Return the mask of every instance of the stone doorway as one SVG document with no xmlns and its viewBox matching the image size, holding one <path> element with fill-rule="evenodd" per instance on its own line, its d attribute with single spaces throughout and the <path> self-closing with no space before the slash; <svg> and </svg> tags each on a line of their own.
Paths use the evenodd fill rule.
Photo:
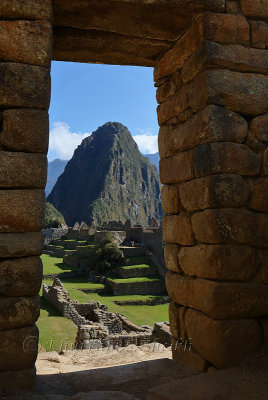
<svg viewBox="0 0 268 400">
<path fill-rule="evenodd" d="M 2 0 L 0 7 L 0 103 L 2 126 L 1 136 L 0 195 L 0 240 L 1 274 L 0 291 L 1 384 L 4 390 L 30 387 L 34 382 L 37 347 L 29 344 L 31 351 L 24 351 L 25 339 L 37 335 L 35 324 L 39 311 L 38 293 L 42 275 L 39 257 L 43 246 L 41 232 L 45 197 L 46 157 L 48 138 L 48 110 L 50 98 L 50 60 L 98 62 L 154 66 L 158 100 L 160 166 L 161 181 L 164 185 L 162 199 L 165 215 L 163 222 L 167 266 L 170 271 L 167 277 L 167 287 L 173 301 L 170 311 L 170 321 L 175 342 L 180 337 L 191 338 L 194 351 L 188 354 L 186 362 L 198 364 L 204 370 L 210 363 L 218 368 L 227 367 L 245 355 L 256 352 L 267 339 L 267 248 L 268 244 L 267 169 L 268 98 L 267 55 L 267 1 L 251 0 L 229 1 L 199 0 L 149 1 L 107 0 L 90 2 L 53 0 L 38 1 Z M 174 349 L 174 359 L 183 357 Z"/>
</svg>

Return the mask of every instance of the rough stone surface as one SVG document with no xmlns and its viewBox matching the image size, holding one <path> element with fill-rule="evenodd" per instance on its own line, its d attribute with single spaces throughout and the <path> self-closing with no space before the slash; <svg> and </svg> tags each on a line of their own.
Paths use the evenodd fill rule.
<svg viewBox="0 0 268 400">
<path fill-rule="evenodd" d="M 7 259 L 3 261 L 0 261 L 0 296 L 10 296 L 14 297 L 19 296 L 29 296 L 34 295 L 38 293 L 40 289 L 42 280 L 42 263 L 39 257 L 26 257 L 22 258 L 12 259 Z"/>
<path fill-rule="evenodd" d="M 50 66 L 52 41 L 52 30 L 51 23 L 44 21 L 24 21 L 0 21 L 0 59 L 4 61 L 21 62 L 27 64 L 46 66 Z"/>
<path fill-rule="evenodd" d="M 3 124 L 2 131 L 0 135 L 0 144 L 10 150 L 20 151 L 34 153 L 46 153 L 48 149 L 48 138 L 49 134 L 48 113 L 42 110 L 20 109 L 11 109 L 3 111 Z"/>
<path fill-rule="evenodd" d="M 36 255 L 40 255 L 43 250 L 43 237 L 41 232 L 35 233 L 0 233 L 0 258 L 15 257 L 22 257 Z"/>
<path fill-rule="evenodd" d="M 245 72 L 250 72 L 263 74 L 267 74 L 268 66 L 268 58 L 266 50 L 253 49 L 238 45 L 223 45 L 210 41 L 205 41 L 202 45 L 201 49 L 199 49 L 194 53 L 190 57 L 183 67 L 181 75 L 184 83 L 188 82 L 206 66 L 217 66 L 229 69 L 230 70 Z"/>
<path fill-rule="evenodd" d="M 253 187 L 252 196 L 250 202 L 250 208 L 254 209 L 255 210 L 264 212 L 268 212 L 268 178 L 261 178 L 254 181 L 253 182 Z"/>
<path fill-rule="evenodd" d="M 169 295 L 173 301 L 186 307 L 194 308 L 203 312 L 212 318 L 219 319 L 249 318 L 267 315 L 268 307 L 268 286 L 263 284 L 242 282 L 244 283 L 232 282 L 218 282 L 200 278 L 195 279 L 171 272 L 167 272 L 166 277 L 166 284 Z"/>
<path fill-rule="evenodd" d="M 179 307 L 175 302 L 171 301 L 169 305 L 169 315 L 170 331 L 172 335 L 174 338 L 179 339 L 180 337 L 180 326 L 179 311 Z"/>
<path fill-rule="evenodd" d="M 266 115 L 260 116 L 258 117 L 253 119 L 250 124 L 250 128 L 254 133 L 259 140 L 264 142 L 268 142 L 268 114 L 264 114 Z"/>
<path fill-rule="evenodd" d="M 179 249 L 178 245 L 174 244 L 166 244 L 164 249 L 164 253 L 165 261 L 167 268 L 171 271 L 180 273 L 181 271 L 179 264 Z"/>
<path fill-rule="evenodd" d="M 254 133 L 250 130 L 249 130 L 247 138 L 245 143 L 256 153 L 262 156 L 263 153 L 265 149 L 265 144 L 259 140 L 257 138 Z"/>
<path fill-rule="evenodd" d="M 223 173 L 244 175 L 253 176 L 258 174 L 260 169 L 260 158 L 250 149 L 246 145 L 234 143 L 211 143 L 207 144 L 203 144 L 197 147 L 194 152 L 194 166 L 195 176 L 198 177 L 205 176 L 211 174 Z"/>
<path fill-rule="evenodd" d="M 34 296 L 26 297 L 1 297 L 0 306 L 0 331 L 4 331 L 17 328 L 26 327 L 31 325 L 37 321 L 40 312 L 39 295 Z"/>
<path fill-rule="evenodd" d="M 196 112 L 208 104 L 214 104 L 225 107 L 229 110 L 241 113 L 242 114 L 254 116 L 267 113 L 268 109 L 268 100 L 267 96 L 268 86 L 268 76 L 260 74 L 243 73 L 224 69 L 218 70 L 211 69 L 200 73 L 191 81 L 182 86 L 180 90 L 171 96 L 158 107 L 158 117 L 159 125 L 163 125 L 169 120 L 179 115 L 189 109 Z"/>
<path fill-rule="evenodd" d="M 9 188 L 34 188 L 41 189 L 45 188 L 47 176 L 47 159 L 45 155 L 39 154 L 22 153 L 18 152 L 12 152 L 0 151 L 0 157 L 1 161 L 0 170 L 0 187 Z"/>
<path fill-rule="evenodd" d="M 249 35 L 250 31 L 248 21 L 242 16 L 238 16 L 225 14 L 207 13 L 202 13 L 193 22 L 191 26 L 182 37 L 178 41 L 175 46 L 162 57 L 155 67 L 154 76 L 155 81 L 174 72 L 183 66 L 189 57 L 199 46 L 204 39 L 211 40 L 222 43 L 228 43 L 249 45 Z"/>
<path fill-rule="evenodd" d="M 38 346 L 38 330 L 36 326 L 30 326 L 25 328 L 0 331 L 0 370 L 3 371 L 15 370 L 33 368 L 37 356 Z"/>
<path fill-rule="evenodd" d="M 0 107 L 21 107 L 38 108 L 48 110 L 50 99 L 50 74 L 48 68 L 17 63 L 4 62 L 6 63 L 0 63 Z"/>
<path fill-rule="evenodd" d="M 251 29 L 252 43 L 251 43 L 253 47 L 264 49 L 268 46 L 268 24 L 262 21 L 251 21 Z"/>
<path fill-rule="evenodd" d="M 173 156 L 178 151 L 182 151 L 190 149 L 202 143 L 217 142 L 235 142 L 239 143 L 243 142 L 247 135 L 248 130 L 247 123 L 244 118 L 237 114 L 227 110 L 225 108 L 213 105 L 209 105 L 194 115 L 184 123 L 176 126 L 161 126 L 159 133 L 159 149 L 161 158 Z"/>
<path fill-rule="evenodd" d="M 268 233 L 266 225 L 268 221 L 267 215 L 257 214 L 244 209 L 222 209 L 220 210 L 208 210 L 194 214 L 192 217 L 192 224 L 194 233 L 196 238 L 199 242 L 215 244 L 247 244 L 259 247 L 266 247 L 268 244 Z"/>
<path fill-rule="evenodd" d="M 27 3 L 25 3 L 20 0 L 12 0 L 12 7 L 10 0 L 2 0 L 0 6 L 0 13 L 1 17 L 5 18 L 18 19 L 34 19 L 43 20 L 41 19 L 50 20 L 52 17 L 52 11 L 51 0 L 27 0 Z"/>
<path fill-rule="evenodd" d="M 44 190 L 0 190 L 0 207 L 1 211 L 0 216 L 0 232 L 37 232 L 41 230 L 43 225 L 45 198 Z"/>
<path fill-rule="evenodd" d="M 262 318 L 260 321 L 262 329 L 262 332 L 265 345 L 266 344 L 268 344 L 268 317 L 264 317 L 266 318 Z"/>
<path fill-rule="evenodd" d="M 262 19 L 268 18 L 268 13 L 267 0 L 242 0 L 240 1 L 242 10 L 245 15 L 249 17 L 257 17 L 264 18 Z"/>
<path fill-rule="evenodd" d="M 181 209 L 181 205 L 179 197 L 179 192 L 178 187 L 169 185 L 166 185 L 162 187 L 161 194 L 162 205 L 164 213 L 169 214 L 178 214 Z"/>
<path fill-rule="evenodd" d="M 16 393 L 17 395 L 23 391 L 32 391 L 34 387 L 35 383 L 36 372 L 35 368 L 31 368 L 26 370 L 22 369 L 14 371 L 0 371 L 0 393 Z M 11 387 L 10 382 L 13 382 Z"/>
<path fill-rule="evenodd" d="M 184 182 L 193 178 L 194 177 L 193 170 L 193 163 L 192 159 L 193 153 L 190 149 L 190 151 L 179 153 L 172 157 L 168 158 L 161 159 L 159 164 L 160 172 L 160 179 L 163 184 Z"/>
<path fill-rule="evenodd" d="M 82 1 L 72 0 L 67 2 L 64 0 L 53 0 L 53 14 L 55 26 L 65 26 L 76 27 L 80 29 L 95 30 L 109 32 L 115 32 L 127 36 L 127 35 L 144 38 L 152 38 L 176 40 L 190 23 L 193 15 L 203 10 L 208 10 L 216 12 L 225 12 L 225 0 L 195 0 L 194 2 L 187 0 L 176 0 L 168 3 L 168 8 L 165 1 L 153 0 L 141 0 L 137 1 L 129 0 L 106 1 L 108 0 L 95 1 L 90 3 Z"/>
<path fill-rule="evenodd" d="M 53 59 L 61 61 L 84 62 L 95 62 L 109 64 L 131 65 L 146 66 L 150 67 L 154 66 L 158 57 L 163 54 L 172 46 L 173 42 L 162 40 L 129 36 L 111 32 L 101 32 L 97 30 L 85 30 L 66 27 L 55 27 L 53 33 Z"/>
<path fill-rule="evenodd" d="M 191 309 L 187 309 L 185 317 L 185 321 L 187 332 L 189 336 L 193 347 L 202 357 L 210 362 L 218 368 L 223 368 L 228 367 L 247 355 L 255 352 L 260 348 L 261 336 L 260 328 L 256 320 L 251 319 L 231 320 L 218 321 L 210 318 L 202 313 Z"/>
<path fill-rule="evenodd" d="M 194 237 L 191 224 L 191 220 L 188 216 L 180 215 L 173 215 L 169 216 L 164 216 L 162 220 L 163 228 L 163 233 L 164 241 L 168 243 L 177 243 L 183 245 L 190 245 L 194 244 Z"/>
<path fill-rule="evenodd" d="M 173 359 L 180 362 L 181 363 L 186 367 L 196 374 L 199 374 L 205 372 L 207 368 L 208 364 L 208 362 L 196 352 L 187 340 L 183 343 L 180 345 L 177 341 L 173 339 L 172 348 Z"/>
<path fill-rule="evenodd" d="M 250 191 L 249 186 L 245 180 L 239 175 L 213 175 L 180 184 L 179 189 L 180 199 L 184 208 L 189 211 L 194 211 L 209 208 L 238 207 L 245 205 L 250 195 Z"/>
<path fill-rule="evenodd" d="M 192 276 L 196 276 L 208 279 L 222 280 L 227 281 L 248 281 L 256 275 L 259 267 L 256 255 L 256 251 L 252 248 L 246 246 L 224 245 L 197 245 L 193 247 L 182 247 L 179 252 L 179 264 L 185 274 Z"/>
<path fill-rule="evenodd" d="M 259 255 L 261 264 L 261 280 L 266 284 L 268 284 L 268 250 L 266 249 L 259 251 Z"/>
</svg>

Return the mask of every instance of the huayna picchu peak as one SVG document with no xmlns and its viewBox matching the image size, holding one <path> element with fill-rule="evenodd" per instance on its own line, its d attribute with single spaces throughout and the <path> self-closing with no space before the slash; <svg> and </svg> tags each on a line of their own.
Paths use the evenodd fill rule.
<svg viewBox="0 0 268 400">
<path fill-rule="evenodd" d="M 88 137 L 84 139 L 75 151 L 72 158 L 66 166 L 64 171 L 57 181 L 47 200 L 55 206 L 63 215 L 68 225 L 72 225 L 77 221 L 84 221 L 90 224 L 94 221 L 98 225 L 110 220 L 125 220 L 129 219 L 138 224 L 147 225 L 150 218 L 154 217 L 159 221 L 162 214 L 160 195 L 160 184 L 158 170 L 140 152 L 127 127 L 117 122 L 107 122 Z"/>
</svg>

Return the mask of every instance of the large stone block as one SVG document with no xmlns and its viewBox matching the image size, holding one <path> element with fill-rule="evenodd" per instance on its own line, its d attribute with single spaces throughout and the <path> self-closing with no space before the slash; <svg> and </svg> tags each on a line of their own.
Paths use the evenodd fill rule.
<svg viewBox="0 0 268 400">
<path fill-rule="evenodd" d="M 4 62 L 6 63 L 0 63 L 0 107 L 8 108 L 9 107 L 21 107 L 38 108 L 48 110 L 50 99 L 50 73 L 48 68 L 17 63 Z"/>
<path fill-rule="evenodd" d="M 43 250 L 43 236 L 41 232 L 36 232 L 32 233 L 0 233 L 0 258 L 17 257 L 22 257 L 36 255 L 40 255 Z"/>
<path fill-rule="evenodd" d="M 199 354 L 194 350 L 189 339 L 187 339 L 183 342 L 180 338 L 179 340 L 172 338 L 172 352 L 173 360 L 177 361 L 189 370 L 191 371 L 191 374 L 199 374 L 204 373 L 207 369 L 209 363 Z M 150 396 L 148 399 L 151 399 Z M 152 399 L 155 399 L 154 396 Z"/>
<path fill-rule="evenodd" d="M 196 213 L 192 217 L 192 225 L 196 240 L 202 243 L 219 244 L 247 244 L 259 247 L 264 247 L 268 246 L 268 217 L 264 214 L 254 213 L 244 209 L 222 209 L 218 210 L 214 209 Z"/>
<path fill-rule="evenodd" d="M 188 82 L 177 92 L 166 99 L 162 104 L 158 106 L 158 117 L 159 125 L 163 125 L 172 118 L 180 115 L 189 109 L 196 112 L 204 107 L 208 104 L 214 104 L 225 107 L 229 110 L 252 116 L 264 114 L 268 112 L 268 99 L 267 95 L 268 87 L 268 76 L 260 74 L 242 73 L 223 69 L 219 70 L 215 69 L 211 69 L 196 75 L 192 81 Z"/>
<path fill-rule="evenodd" d="M 12 0 L 12 5 L 10 0 L 1 0 L 0 7 L 0 14 L 2 18 L 15 19 L 27 19 L 50 20 L 52 17 L 52 4 L 51 0 L 27 0 L 27 2 L 23 2 L 20 0 Z"/>
<path fill-rule="evenodd" d="M 260 17 L 260 18 L 264 19 L 268 18 L 268 7 L 267 0 L 240 0 L 242 10 L 245 15 L 249 17 Z"/>
<path fill-rule="evenodd" d="M 199 14 L 185 34 L 178 40 L 174 47 L 170 50 L 160 59 L 155 68 L 154 77 L 155 81 L 174 72 L 178 69 L 182 68 L 188 58 L 200 45 L 202 41 L 206 39 L 221 43 L 228 43 L 249 45 L 250 35 L 250 29 L 247 21 L 242 15 L 219 14 L 207 12 L 207 13 Z"/>
<path fill-rule="evenodd" d="M 172 300 L 169 304 L 169 315 L 170 329 L 171 333 L 174 338 L 179 339 L 180 337 L 180 329 L 179 310 L 179 306 L 175 303 Z"/>
<path fill-rule="evenodd" d="M 268 142 L 268 114 L 265 114 L 265 115 L 255 118 L 251 121 L 250 126 L 251 131 L 255 134 L 258 139 L 263 142 Z"/>
<path fill-rule="evenodd" d="M 164 248 L 164 254 L 166 266 L 170 271 L 181 273 L 181 270 L 179 266 L 179 248 L 177 244 L 166 244 Z"/>
<path fill-rule="evenodd" d="M 22 258 L 8 259 L 0 261 L 0 296 L 10 296 L 14 297 L 21 296 L 29 296 L 34 295 L 38 293 L 40 289 L 42 280 L 42 263 L 40 257 L 26 257 Z"/>
<path fill-rule="evenodd" d="M 45 194 L 43 190 L 0 190 L 0 232 L 37 232 L 41 230 L 43 226 L 44 211 L 45 205 Z"/>
<path fill-rule="evenodd" d="M 191 211 L 202 210 L 208 208 L 240 207 L 246 204 L 250 195 L 250 189 L 245 179 L 238 175 L 212 175 L 180 184 L 179 189 L 180 199 L 182 204 L 185 209 Z"/>
<path fill-rule="evenodd" d="M 48 149 L 49 125 L 47 112 L 42 110 L 20 109 L 11 109 L 3 111 L 3 124 L 2 131 L 0 135 L 0 144 L 10 150 L 34 153 L 46 153 Z"/>
<path fill-rule="evenodd" d="M 219 142 L 233 142 L 242 143 L 245 139 L 248 132 L 248 128 L 246 120 L 240 116 L 240 115 L 227 110 L 225 108 L 213 105 L 209 105 L 198 112 L 185 122 L 174 127 L 171 125 L 161 127 L 159 133 L 159 150 L 161 158 L 169 157 L 175 154 L 176 152 L 190 149 L 202 143 Z"/>
<path fill-rule="evenodd" d="M 261 281 L 265 283 L 266 284 L 268 284 L 268 249 L 264 249 L 259 251 L 259 257 L 261 265 L 261 273 L 260 275 Z"/>
<path fill-rule="evenodd" d="M 252 183 L 253 187 L 252 192 L 252 196 L 250 202 L 250 208 L 254 209 L 255 210 L 264 212 L 268 212 L 268 178 L 259 178 L 261 179 L 254 180 Z"/>
<path fill-rule="evenodd" d="M 185 245 L 191 245 L 195 242 L 191 224 L 191 221 L 189 217 L 184 215 L 173 215 L 169 216 L 164 216 L 162 220 L 163 232 L 164 241 L 168 243 L 178 244 Z"/>
<path fill-rule="evenodd" d="M 14 393 L 20 395 L 22 391 L 32 391 L 35 385 L 36 369 L 34 368 L 30 368 L 32 369 L 13 371 L 0 371 L 0 393 Z M 10 384 L 12 381 L 12 385 Z"/>
<path fill-rule="evenodd" d="M 257 322 L 253 319 L 230 320 L 218 321 L 210 318 L 202 313 L 192 309 L 187 309 L 185 317 L 185 324 L 188 335 L 191 339 L 192 346 L 202 357 L 210 362 L 218 368 L 225 368 L 232 365 L 242 358 L 257 351 L 260 347 L 261 343 L 261 335 L 260 328 Z"/>
<path fill-rule="evenodd" d="M 6 61 L 20 62 L 28 64 L 46 66 L 50 65 L 52 53 L 52 26 L 50 22 L 38 20 L 39 21 L 25 21 L 22 20 L 18 21 L 0 21 L 0 29 L 1 33 L 0 40 L 0 48 L 1 60 Z"/>
<path fill-rule="evenodd" d="M 39 336 L 37 327 L 35 325 L 24 328 L 1 331 L 0 334 L 0 371 L 7 371 L 25 369 L 33 368 L 37 356 L 38 348 L 38 338 Z"/>
<path fill-rule="evenodd" d="M 199 73 L 205 67 L 217 66 L 240 72 L 250 72 L 263 74 L 267 74 L 268 66 L 268 58 L 266 50 L 262 50 L 249 48 L 239 45 L 223 45 L 210 41 L 205 41 L 202 45 L 200 49 L 193 53 L 183 67 L 181 75 L 183 82 L 186 83 Z"/>
<path fill-rule="evenodd" d="M 263 154 L 263 174 L 267 176 L 268 174 L 268 149 L 267 147 Z"/>
<path fill-rule="evenodd" d="M 190 307 L 203 312 L 212 318 L 218 319 L 251 318 L 265 316 L 268 311 L 268 286 L 262 283 L 234 282 L 220 282 L 199 278 L 198 279 L 192 278 L 168 271 L 166 275 L 166 282 L 167 290 L 171 299 L 179 305 Z"/>
<path fill-rule="evenodd" d="M 251 24 L 251 43 L 253 47 L 264 49 L 268 46 L 268 24 L 263 21 L 251 21 L 250 26 Z"/>
<path fill-rule="evenodd" d="M 40 310 L 39 295 L 34 296 L 26 297 L 0 297 L 0 331 L 4 331 L 12 329 L 30 326 L 36 322 L 39 316 Z"/>
<path fill-rule="evenodd" d="M 46 184 L 47 176 L 47 159 L 45 155 L 41 154 L 35 154 L 15 152 L 0 151 L 0 157 L 1 161 L 0 168 L 0 187 L 7 188 L 34 188 L 41 189 L 45 188 Z"/>
<path fill-rule="evenodd" d="M 260 169 L 260 157 L 246 145 L 234 143 L 225 142 L 223 143 L 211 143 L 199 145 L 194 151 L 194 157 L 193 155 L 195 176 L 200 177 L 212 174 L 217 174 L 221 173 L 245 175 L 250 176 L 254 176 L 258 174 Z"/>
<path fill-rule="evenodd" d="M 182 247 L 179 252 L 179 264 L 185 274 L 209 279 L 228 281 L 247 281 L 254 277 L 258 273 L 259 265 L 255 249 L 246 246 L 224 245 L 197 245 L 193 247 Z"/>
<path fill-rule="evenodd" d="M 179 191 L 177 186 L 166 185 L 162 187 L 161 194 L 162 205 L 164 213 L 169 214 L 178 214 L 182 207 L 180 202 L 179 195 Z"/>
<path fill-rule="evenodd" d="M 193 157 L 193 153 L 190 149 L 190 151 L 179 153 L 172 157 L 168 158 L 161 159 L 159 164 L 160 174 L 160 179 L 162 184 L 176 183 L 183 182 L 191 179 L 194 177 L 193 168 L 193 163 L 192 159 Z"/>
</svg>

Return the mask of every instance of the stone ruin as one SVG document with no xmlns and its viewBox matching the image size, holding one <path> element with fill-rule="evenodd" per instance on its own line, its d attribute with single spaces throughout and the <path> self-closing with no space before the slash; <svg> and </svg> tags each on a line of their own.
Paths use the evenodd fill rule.
<svg viewBox="0 0 268 400">
<path fill-rule="evenodd" d="M 123 314 L 108 312 L 106 305 L 96 302 L 92 300 L 88 303 L 80 303 L 75 300 L 71 300 L 68 292 L 58 278 L 55 278 L 52 286 L 43 285 L 43 297 L 48 301 L 65 317 L 71 320 L 78 328 L 76 340 L 74 347 L 76 349 L 91 349 L 107 347 L 124 347 L 133 344 L 138 346 L 156 341 L 167 346 L 171 345 L 171 334 L 168 326 L 164 324 L 156 324 L 154 330 L 150 325 L 142 326 L 138 326 L 129 321 Z"/>
<path fill-rule="evenodd" d="M 138 0 L 97 1 L 31 0 L 0 0 L 0 130 L 1 161 L 0 170 L 0 259 L 0 342 L 5 344 L 0 350 L 0 393 L 33 387 L 35 377 L 35 362 L 38 346 L 25 353 L 22 345 L 28 336 L 38 337 L 35 323 L 39 315 L 39 291 L 42 278 L 39 257 L 43 250 L 42 224 L 44 214 L 48 140 L 48 111 L 50 100 L 50 72 L 51 60 L 86 62 L 154 67 L 154 77 L 157 90 L 159 132 L 160 176 L 162 184 L 163 226 L 168 292 L 173 301 L 170 307 L 170 326 L 175 341 L 182 334 L 192 338 L 192 351 L 183 356 L 173 347 L 174 358 L 187 364 L 196 363 L 203 372 L 210 364 L 218 368 L 228 367 L 242 358 L 257 352 L 268 340 L 268 256 L 268 209 L 267 205 L 268 191 L 268 81 L 267 72 L 268 22 L 267 0 Z"/>
</svg>

